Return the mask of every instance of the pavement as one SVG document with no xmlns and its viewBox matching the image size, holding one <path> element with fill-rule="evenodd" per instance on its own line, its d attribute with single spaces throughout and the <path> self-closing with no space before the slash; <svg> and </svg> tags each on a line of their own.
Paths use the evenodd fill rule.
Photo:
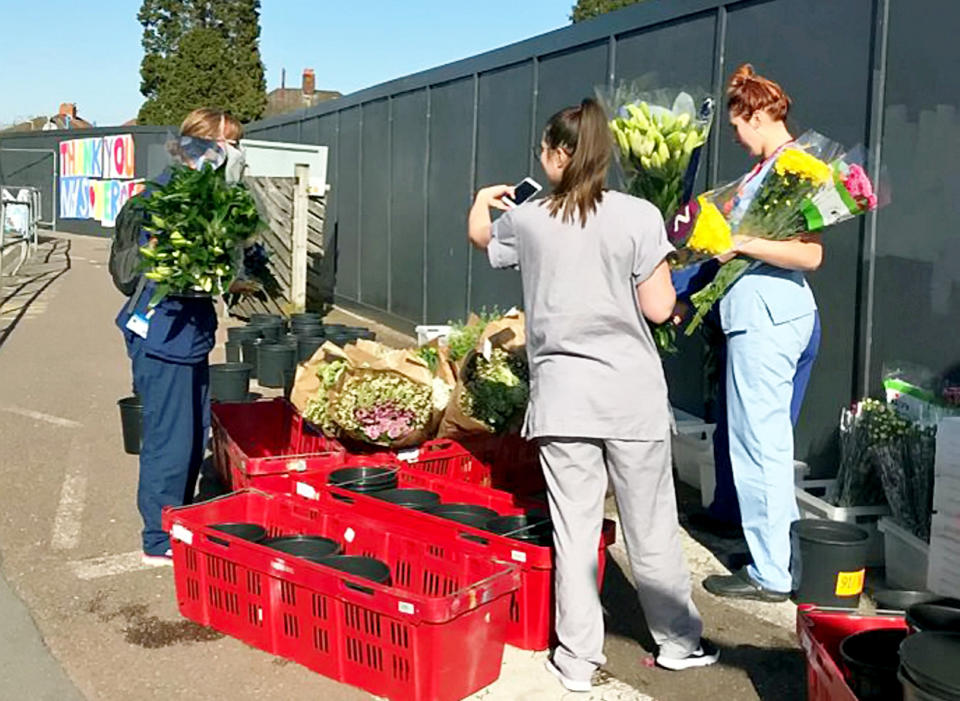
<svg viewBox="0 0 960 701">
<path fill-rule="evenodd" d="M 171 569 L 142 567 L 139 562 L 139 517 L 135 503 L 137 457 L 123 454 L 116 401 L 130 392 L 130 366 L 113 319 L 123 300 L 113 287 L 106 267 L 109 240 L 58 234 L 47 238 L 16 278 L 4 278 L 0 302 L 0 622 L 0 701 L 183 699 L 242 701 L 249 699 L 371 699 L 365 692 L 333 681 L 179 617 Z M 632 590 L 624 546 L 615 544 L 604 581 L 603 600 L 607 616 L 606 663 L 593 694 L 569 694 L 542 668 L 546 654 L 506 647 L 500 680 L 470 698 L 541 701 L 575 698 L 585 701 L 691 701 L 709 698 L 778 701 L 805 698 L 804 660 L 793 633 L 795 606 L 729 602 L 709 596 L 698 584 L 706 574 L 725 571 L 724 562 L 743 554 L 744 544 L 717 541 L 687 528 L 683 541 L 695 584 L 694 596 L 706 623 L 705 635 L 722 648 L 720 665 L 676 674 L 652 667 L 651 644 Z M 387 343 L 406 343 L 406 337 L 337 309 L 330 318 L 372 327 Z M 684 512 L 692 508 L 697 496 L 681 484 L 677 493 Z M 222 344 L 212 357 L 222 360 Z M 611 498 L 607 512 L 617 515 Z"/>
</svg>

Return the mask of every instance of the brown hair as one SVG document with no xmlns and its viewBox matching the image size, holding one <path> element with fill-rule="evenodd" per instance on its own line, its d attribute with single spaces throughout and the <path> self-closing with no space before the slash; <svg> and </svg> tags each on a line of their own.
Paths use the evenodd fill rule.
<svg viewBox="0 0 960 701">
<path fill-rule="evenodd" d="M 604 111 L 596 101 L 588 98 L 575 107 L 569 107 L 553 115 L 547 123 L 543 133 L 543 140 L 547 147 L 554 149 L 561 148 L 570 154 L 570 161 L 564 170 L 560 182 L 546 201 L 551 216 L 556 216 L 562 209 L 562 222 L 573 221 L 575 214 L 579 215 L 581 226 L 585 226 L 589 214 L 596 210 L 597 204 L 602 201 L 604 184 L 612 153 L 612 140 Z"/>
<path fill-rule="evenodd" d="M 181 136 L 186 136 L 211 140 L 216 140 L 220 138 L 220 128 L 222 123 L 224 137 L 228 140 L 239 140 L 243 135 L 243 128 L 241 123 L 228 112 L 216 109 L 206 108 L 199 108 L 190 112 L 181 124 L 180 131 Z"/>
<path fill-rule="evenodd" d="M 791 104 L 791 99 L 778 83 L 757 74 L 750 63 L 740 65 L 729 79 L 726 92 L 728 109 L 733 115 L 748 118 L 758 111 L 763 110 L 775 121 L 784 121 L 787 117 Z"/>
</svg>

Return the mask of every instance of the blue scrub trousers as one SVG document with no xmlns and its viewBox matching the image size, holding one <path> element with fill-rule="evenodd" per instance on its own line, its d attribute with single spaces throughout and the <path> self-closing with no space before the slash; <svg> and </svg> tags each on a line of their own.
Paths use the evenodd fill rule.
<svg viewBox="0 0 960 701">
<path fill-rule="evenodd" d="M 713 501 L 708 510 L 710 515 L 715 519 L 733 524 L 740 524 L 741 519 L 730 459 L 726 397 L 726 383 L 724 375 L 719 382 L 717 398 L 716 425 L 713 437 L 716 485 Z M 818 311 L 814 319 L 814 326 L 809 343 L 799 358 L 793 381 L 793 391 L 790 408 L 791 424 L 796 426 L 814 363 L 818 353 L 821 337 L 821 325 Z M 719 365 L 725 368 L 727 355 L 725 340 L 723 345 L 719 350 Z"/>
<path fill-rule="evenodd" d="M 143 401 L 142 416 L 143 435 L 138 488 L 138 507 L 144 523 L 142 535 L 144 553 L 152 555 L 163 555 L 170 547 L 169 536 L 161 529 L 161 513 L 164 506 L 189 504 L 192 500 L 200 467 L 203 460 L 210 420 L 209 385 L 209 368 L 207 359 L 193 363 L 174 362 L 148 353 L 141 348 L 133 356 L 134 383 Z"/>
<path fill-rule="evenodd" d="M 731 462 L 743 529 L 753 562 L 747 569 L 750 577 L 764 587 L 773 591 L 788 592 L 792 591 L 790 524 L 799 518 L 794 489 L 794 450 L 791 408 L 794 392 L 794 381 L 800 358 L 812 338 L 816 314 L 812 313 L 775 325 L 768 315 L 747 330 L 731 332 L 727 337 L 726 399 Z"/>
</svg>

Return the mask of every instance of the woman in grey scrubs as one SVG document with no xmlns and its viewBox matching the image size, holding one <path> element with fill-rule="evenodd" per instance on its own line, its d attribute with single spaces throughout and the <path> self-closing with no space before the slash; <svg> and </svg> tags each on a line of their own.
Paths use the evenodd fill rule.
<svg viewBox="0 0 960 701">
<path fill-rule="evenodd" d="M 658 647 L 657 663 L 676 670 L 715 663 L 719 655 L 709 643 L 701 643 L 702 621 L 691 599 L 691 581 L 681 548 L 670 456 L 670 413 L 663 369 L 646 321 L 661 323 L 671 316 L 676 299 L 665 257 L 671 250 L 659 211 L 649 202 L 604 188 L 612 147 L 605 115 L 597 103 L 589 99 L 556 113 L 546 124 L 538 150 L 541 165 L 553 189 L 546 198 L 511 207 L 512 187 L 501 184 L 478 191 L 468 222 L 470 242 L 487 252 L 492 267 L 519 268 L 522 278 L 532 390 L 523 435 L 539 441 L 541 464 L 546 478 L 556 554 L 556 628 L 559 644 L 547 666 L 570 691 L 590 691 L 593 671 L 603 663 L 604 627 L 597 583 L 598 553 L 608 476 L 613 482 L 627 548 L 645 618 Z M 506 210 L 493 224 L 490 209 Z"/>
</svg>

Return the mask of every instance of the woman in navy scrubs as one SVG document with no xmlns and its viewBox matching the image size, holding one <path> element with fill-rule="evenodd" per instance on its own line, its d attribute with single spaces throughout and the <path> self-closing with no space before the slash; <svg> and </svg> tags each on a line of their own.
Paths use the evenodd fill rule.
<svg viewBox="0 0 960 701">
<path fill-rule="evenodd" d="M 137 501 L 144 524 L 142 535 L 143 560 L 145 564 L 169 564 L 171 555 L 169 536 L 161 529 L 161 511 L 166 506 L 178 506 L 191 502 L 205 449 L 210 420 L 208 355 L 214 346 L 217 318 L 212 298 L 169 295 L 149 311 L 148 304 L 153 292 L 153 283 L 142 281 L 134 295 L 136 301 L 128 300 L 115 321 L 123 333 L 133 368 L 134 387 L 142 400 L 142 421 L 143 431 Z M 198 169 L 206 164 L 229 171 L 243 159 L 236 144 L 242 135 L 242 126 L 235 118 L 219 110 L 199 109 L 189 114 L 181 126 L 176 155 L 183 165 Z M 141 232 L 141 243 L 149 245 L 146 233 Z"/>
</svg>

